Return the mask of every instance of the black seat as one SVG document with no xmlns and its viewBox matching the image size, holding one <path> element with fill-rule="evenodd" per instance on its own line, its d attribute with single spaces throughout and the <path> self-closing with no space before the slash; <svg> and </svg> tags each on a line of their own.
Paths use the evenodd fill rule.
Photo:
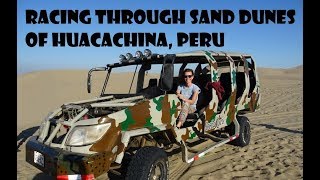
<svg viewBox="0 0 320 180">
<path fill-rule="evenodd" d="M 163 94 L 163 91 L 157 86 L 158 82 L 157 83 L 157 78 L 152 78 L 148 80 L 150 81 L 149 82 L 147 87 L 141 90 L 140 91 L 138 94 L 142 95 L 147 98 L 150 99 L 160 95 Z"/>
<path fill-rule="evenodd" d="M 244 72 L 237 72 L 236 77 L 236 85 L 237 89 L 236 93 L 237 91 L 236 96 L 236 102 L 238 105 L 238 102 L 243 94 L 243 93 L 245 89 L 246 84 L 245 83 L 245 76 Z"/>
<path fill-rule="evenodd" d="M 224 106 L 224 105 L 230 96 L 231 94 L 231 78 L 230 73 L 222 73 L 220 76 L 220 80 L 221 84 L 223 87 L 225 91 L 223 95 L 222 94 L 222 99 L 219 101 L 218 106 L 218 112 L 220 109 L 221 111 Z"/>
<path fill-rule="evenodd" d="M 199 119 L 204 119 L 205 117 L 205 115 L 203 113 L 206 107 L 201 108 L 203 109 L 197 110 L 197 111 L 193 113 L 189 113 L 184 124 L 183 124 L 182 128 L 187 127 L 194 126 L 195 124 L 198 120 Z"/>
<path fill-rule="evenodd" d="M 150 79 L 149 80 L 148 87 L 157 86 L 157 78 L 152 78 Z"/>
<path fill-rule="evenodd" d="M 202 116 L 205 109 L 209 103 L 208 102 L 205 106 L 204 104 L 206 103 L 203 103 L 200 105 L 197 104 L 197 110 L 193 113 L 189 113 L 187 117 L 188 122 L 189 121 L 193 121 L 193 120 L 197 121 L 201 116 L 201 114 Z M 205 95 L 200 95 L 202 93 L 200 93 L 198 99 L 198 102 L 200 102 L 199 100 L 203 99 L 202 101 L 202 102 L 205 101 L 204 99 L 207 99 L 205 100 L 209 99 L 210 98 L 203 96 Z"/>
</svg>

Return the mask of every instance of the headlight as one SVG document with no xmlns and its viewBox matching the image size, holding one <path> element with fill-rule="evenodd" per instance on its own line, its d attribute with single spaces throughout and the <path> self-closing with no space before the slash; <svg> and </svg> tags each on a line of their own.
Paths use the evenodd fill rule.
<svg viewBox="0 0 320 180">
<path fill-rule="evenodd" d="M 100 139 L 105 133 L 109 128 L 111 124 L 110 123 L 106 123 L 104 124 L 97 125 L 83 126 L 78 126 L 72 129 L 66 142 L 66 145 L 73 146 L 77 146 L 91 144 Z"/>
</svg>

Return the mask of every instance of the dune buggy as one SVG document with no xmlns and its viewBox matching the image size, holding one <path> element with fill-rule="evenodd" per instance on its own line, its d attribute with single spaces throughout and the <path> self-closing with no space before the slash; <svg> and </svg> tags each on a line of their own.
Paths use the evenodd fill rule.
<svg viewBox="0 0 320 180">
<path fill-rule="evenodd" d="M 247 146 L 250 141 L 250 124 L 248 118 L 243 115 L 254 111 L 259 108 L 260 100 L 260 87 L 255 63 L 251 55 L 239 53 L 206 51 L 197 51 L 173 54 L 152 54 L 150 50 L 145 50 L 144 55 L 139 50 L 134 57 L 129 53 L 125 56 L 121 54 L 119 63 L 109 64 L 105 67 L 92 68 L 88 73 L 87 86 L 89 94 L 91 90 L 91 74 L 95 71 L 106 71 L 105 81 L 100 96 L 92 99 L 64 104 L 49 114 L 42 122 L 37 135 L 30 138 L 26 145 L 26 161 L 46 173 L 60 179 L 99 179 L 109 172 L 120 174 L 128 179 L 168 179 L 168 160 L 166 151 L 170 150 L 174 145 L 181 148 L 183 162 L 189 163 L 203 156 L 217 147 L 229 142 L 239 146 Z M 178 85 L 181 81 L 181 74 L 186 67 L 194 68 L 194 76 L 193 83 L 197 84 L 201 89 L 198 99 L 196 112 L 188 115 L 187 120 L 180 129 L 176 128 L 177 120 L 182 104 L 175 93 Z M 113 93 L 107 92 L 108 81 L 112 71 L 120 67 L 135 68 L 130 85 L 129 93 Z M 215 142 L 208 148 L 196 151 L 190 146 L 190 142 L 200 139 L 211 140 Z M 121 174 L 121 166 L 126 166 L 125 174 Z M 154 71 L 150 71 L 152 67 L 157 67 Z M 118 83 L 125 82 L 119 79 Z M 134 86 L 135 90 L 130 92 Z M 151 76 L 152 72 L 156 76 Z"/>
</svg>

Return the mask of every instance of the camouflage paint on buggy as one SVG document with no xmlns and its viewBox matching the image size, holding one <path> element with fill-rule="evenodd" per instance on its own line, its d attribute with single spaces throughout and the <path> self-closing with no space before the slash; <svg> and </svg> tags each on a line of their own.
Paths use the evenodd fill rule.
<svg viewBox="0 0 320 180">
<path fill-rule="evenodd" d="M 254 112 L 260 106 L 260 86 L 255 64 L 251 56 L 246 54 L 208 51 L 195 51 L 193 52 L 175 54 L 170 56 L 155 54 L 147 57 L 133 58 L 121 63 L 108 64 L 106 68 L 94 69 L 89 72 L 90 77 L 93 70 L 104 70 L 109 71 L 100 97 L 93 99 L 65 104 L 49 115 L 41 125 L 38 136 L 32 138 L 27 144 L 26 158 L 28 162 L 45 172 L 58 177 L 68 175 L 90 175 L 97 177 L 121 164 L 125 154 L 131 147 L 133 140 L 142 137 L 136 146 L 141 147 L 145 146 L 145 142 L 150 138 L 157 144 L 164 145 L 158 139 L 164 139 L 170 143 L 179 143 L 183 150 L 183 160 L 190 163 L 216 147 L 236 139 L 239 135 L 239 125 L 236 119 L 238 113 Z M 156 91 L 144 91 L 148 94 L 143 93 L 142 89 L 144 69 L 138 77 L 137 94 L 122 95 L 104 93 L 112 68 L 141 64 L 165 64 L 167 63 L 177 64 L 194 63 L 205 64 L 207 69 L 202 69 L 198 75 L 199 79 L 209 77 L 206 81 L 202 79 L 202 88 L 209 97 L 204 97 L 206 102 L 195 114 L 191 115 L 190 125 L 180 129 L 176 129 L 176 123 L 182 104 L 175 93 L 176 87 L 165 91 L 159 90 L 160 82 Z M 209 132 L 222 129 L 233 123 L 236 127 L 234 134 L 190 158 L 188 156 L 186 142 L 200 136 L 211 138 Z M 220 81 L 229 84 L 224 99 L 220 101 L 214 88 L 205 90 L 204 85 L 209 82 L 218 82 Z M 42 153 L 45 158 L 43 165 L 35 162 L 34 151 Z M 96 136 L 99 137 L 90 143 L 72 137 L 84 137 L 88 139 Z M 96 128 L 97 133 L 85 129 Z M 173 81 L 177 85 L 177 76 Z"/>
</svg>

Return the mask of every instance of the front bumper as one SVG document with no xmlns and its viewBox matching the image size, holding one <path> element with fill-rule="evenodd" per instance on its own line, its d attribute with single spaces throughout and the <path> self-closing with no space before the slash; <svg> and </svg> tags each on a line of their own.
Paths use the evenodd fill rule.
<svg viewBox="0 0 320 180">
<path fill-rule="evenodd" d="M 103 153 L 98 153 L 90 155 L 79 154 L 70 152 L 57 148 L 50 147 L 41 143 L 37 140 L 35 136 L 32 136 L 26 145 L 26 161 L 32 165 L 39 169 L 45 173 L 56 177 L 66 175 L 88 175 L 92 176 L 97 177 L 109 170 L 111 164 L 110 157 L 112 157 L 112 154 L 107 152 Z M 44 158 L 44 167 L 34 162 L 35 151 L 41 153 Z"/>
</svg>

